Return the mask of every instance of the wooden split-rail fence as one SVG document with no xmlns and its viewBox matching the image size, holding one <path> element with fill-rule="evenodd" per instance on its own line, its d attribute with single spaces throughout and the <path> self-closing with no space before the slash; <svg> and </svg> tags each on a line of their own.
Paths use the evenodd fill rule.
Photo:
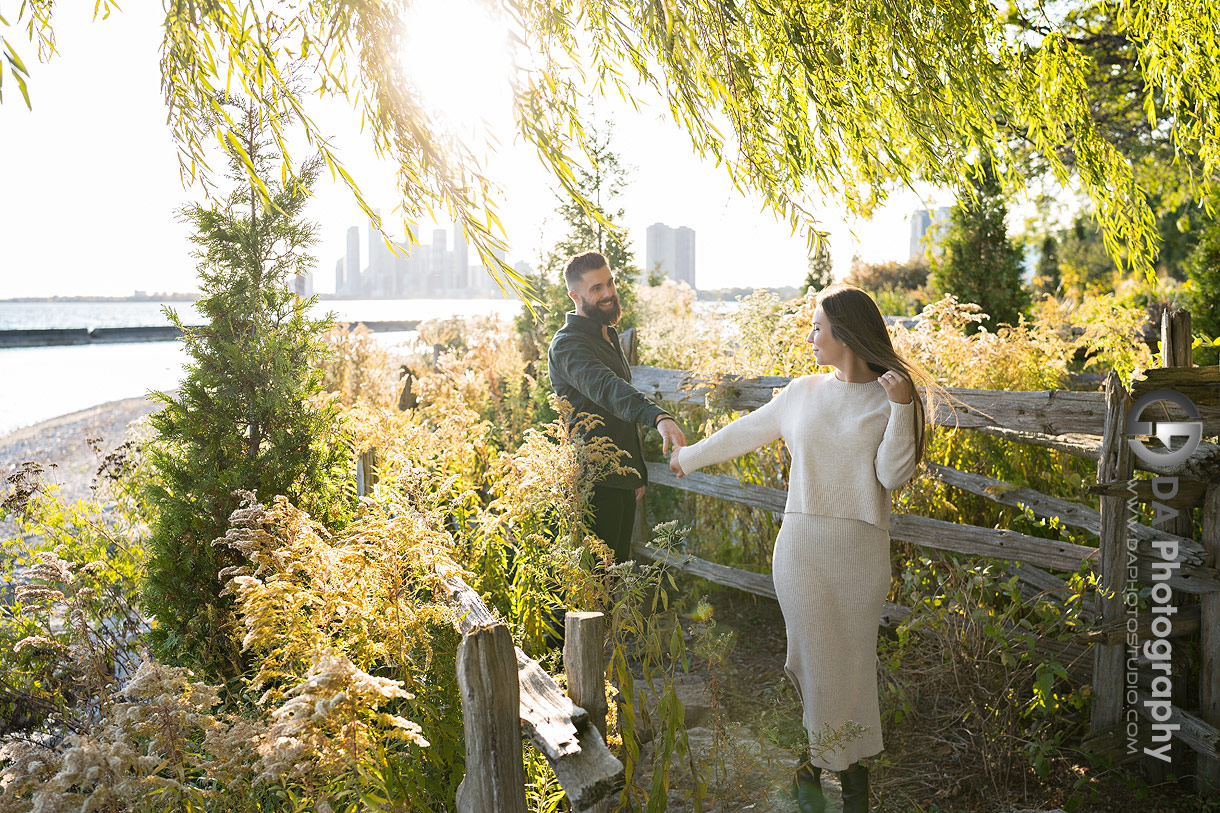
<svg viewBox="0 0 1220 813">
<path fill-rule="evenodd" d="M 1100 509 L 941 465 L 924 464 L 929 473 L 949 485 L 1097 535 L 1098 547 L 1061 542 L 1003 529 L 966 525 L 906 513 L 892 516 L 890 538 L 931 549 L 1008 561 L 1027 596 L 1068 589 L 1065 581 L 1049 571 L 1074 572 L 1086 565 L 1095 571 L 1101 588 L 1092 600 L 1094 626 L 1067 643 L 1043 637 L 1038 648 L 1065 662 L 1073 676 L 1091 679 L 1093 743 L 1123 756 L 1132 713 L 1153 721 L 1148 708 L 1150 662 L 1139 652 L 1132 657 L 1139 679 L 1128 680 L 1128 633 L 1149 641 L 1157 619 L 1150 613 L 1129 614 L 1125 605 L 1129 551 L 1144 579 L 1159 551 L 1153 544 L 1176 544 L 1172 575 L 1167 579 L 1175 601 L 1171 638 L 1198 638 L 1201 652 L 1197 703 L 1172 702 L 1164 720 L 1175 739 L 1197 752 L 1197 790 L 1214 797 L 1220 787 L 1220 574 L 1215 567 L 1220 546 L 1220 446 L 1203 441 L 1186 461 L 1166 466 L 1135 457 L 1127 441 L 1126 424 L 1133 400 L 1161 388 L 1185 394 L 1197 407 L 1204 437 L 1220 436 L 1220 368 L 1190 366 L 1190 313 L 1176 309 L 1163 317 L 1161 344 L 1166 367 L 1149 370 L 1128 392 L 1115 372 L 1105 377 L 1104 392 L 949 390 L 956 403 L 931 415 L 933 425 L 964 428 L 1097 461 L 1097 482 L 1088 492 L 1100 496 Z M 460 813 L 526 811 L 522 736 L 528 737 L 549 762 L 575 811 L 609 811 L 624 782 L 624 767 L 605 746 L 604 619 L 600 613 L 567 613 L 563 656 L 568 692 L 513 644 L 507 628 L 494 617 L 473 589 L 454 574 L 441 574 L 443 585 L 459 614 L 462 637 L 457 664 L 466 739 L 466 773 L 456 798 Z M 723 408 L 736 411 L 758 408 L 791 379 L 784 377 L 717 377 L 632 365 L 633 383 L 654 401 L 706 405 L 709 394 Z M 637 555 L 709 581 L 773 599 L 777 596 L 770 576 L 648 547 L 644 511 L 639 511 L 633 548 Z M 678 480 L 663 463 L 647 463 L 650 482 L 782 513 L 787 491 L 697 472 Z M 1129 501 L 1170 505 L 1182 513 L 1162 526 L 1150 527 L 1132 521 Z M 356 461 L 358 495 L 370 494 L 376 481 L 376 454 L 367 450 Z M 895 627 L 913 611 L 887 602 L 880 624 Z M 1202 539 L 1191 538 L 1190 508 L 1203 504 Z M 622 335 L 626 357 L 635 361 L 635 332 Z M 1176 494 L 1169 496 L 1156 484 L 1176 480 Z M 1164 480 L 1133 479 L 1137 469 Z M 1183 420 L 1171 410 L 1161 420 Z M 1144 760 L 1153 772 L 1160 763 Z"/>
<path fill-rule="evenodd" d="M 456 671 L 462 706 L 466 761 L 465 774 L 456 796 L 457 813 L 527 813 L 522 737 L 528 738 L 548 761 L 574 812 L 609 813 L 625 783 L 625 767 L 605 744 L 607 705 L 605 693 L 605 618 L 601 612 L 567 612 L 563 654 L 567 693 L 539 664 L 514 645 L 508 627 L 495 617 L 479 596 L 457 573 L 438 570 L 441 585 L 456 613 L 463 638 L 458 649 Z M 362 497 L 371 494 L 377 482 L 375 449 L 362 452 L 356 459 L 357 495 Z"/>
<path fill-rule="evenodd" d="M 1048 571 L 1075 572 L 1086 565 L 1096 572 L 1101 588 L 1093 600 L 1093 627 L 1067 643 L 1042 637 L 1038 648 L 1068 664 L 1070 675 L 1091 680 L 1091 740 L 1096 748 L 1128 758 L 1128 730 L 1146 732 L 1154 721 L 1197 753 L 1197 789 L 1212 797 L 1220 786 L 1220 594 L 1216 557 L 1220 546 L 1220 446 L 1202 441 L 1187 461 L 1169 466 L 1134 458 L 1125 429 L 1133 399 L 1162 388 L 1185 394 L 1198 408 L 1204 438 L 1220 434 L 1220 369 L 1191 367 L 1190 313 L 1166 310 L 1162 323 L 1162 356 L 1167 366 L 1149 370 L 1128 392 L 1115 372 L 1105 377 L 1104 392 L 1049 391 L 1023 392 L 949 388 L 956 405 L 939 409 L 930 419 L 934 425 L 963 428 L 1098 461 L 1097 482 L 1088 492 L 1100 496 L 1100 511 L 1082 503 L 941 465 L 925 464 L 928 474 L 952 486 L 1008 506 L 1025 506 L 1035 514 L 1097 535 L 1098 547 L 1071 544 L 1004 529 L 960 524 L 912 514 L 893 515 L 890 538 L 926 548 L 1009 561 L 1026 596 L 1067 589 L 1066 581 Z M 1197 700 L 1176 697 L 1170 706 L 1147 707 L 1154 676 L 1143 651 L 1128 652 L 1129 632 L 1141 642 L 1151 640 L 1158 620 L 1154 613 L 1128 614 L 1128 553 L 1146 586 L 1152 561 L 1163 558 L 1153 542 L 1177 546 L 1168 584 L 1175 594 L 1171 637 L 1199 639 L 1201 654 Z M 704 376 L 694 372 L 637 366 L 632 366 L 633 384 L 655 401 L 704 406 L 711 395 L 717 407 L 737 411 L 758 408 L 791 379 L 778 376 L 751 378 Z M 699 472 L 677 479 L 664 463 L 647 463 L 650 482 L 779 513 L 785 509 L 786 491 Z M 745 571 L 690 556 L 649 549 L 641 515 L 633 545 L 635 554 L 712 582 L 775 599 L 771 575 Z M 1133 521 L 1128 501 L 1169 504 L 1180 512 L 1178 520 L 1154 528 Z M 912 609 L 887 603 L 880 623 L 894 626 L 910 615 Z M 1202 539 L 1191 538 L 1191 507 L 1203 503 Z M 625 337 L 624 352 L 634 361 L 634 337 Z M 1159 415 L 1160 421 L 1189 419 L 1170 410 Z M 1133 479 L 1137 468 L 1163 479 Z M 1154 772 L 1161 763 L 1144 756 L 1145 765 Z M 1167 496 L 1169 482 L 1176 482 L 1176 495 Z M 1146 718 L 1133 726 L 1133 714 Z"/>
</svg>

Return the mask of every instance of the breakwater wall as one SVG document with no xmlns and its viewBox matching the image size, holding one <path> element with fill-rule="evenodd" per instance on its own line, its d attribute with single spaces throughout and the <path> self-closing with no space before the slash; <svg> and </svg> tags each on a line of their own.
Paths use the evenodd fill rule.
<svg viewBox="0 0 1220 813">
<path fill-rule="evenodd" d="M 180 339 L 183 334 L 176 326 L 160 326 L 88 328 L 59 328 L 0 330 L 0 348 L 84 345 L 106 343 L 126 343 L 168 341 Z M 400 332 L 417 330 L 420 320 L 405 321 L 376 321 L 352 323 L 349 328 L 361 323 L 373 332 Z"/>
</svg>

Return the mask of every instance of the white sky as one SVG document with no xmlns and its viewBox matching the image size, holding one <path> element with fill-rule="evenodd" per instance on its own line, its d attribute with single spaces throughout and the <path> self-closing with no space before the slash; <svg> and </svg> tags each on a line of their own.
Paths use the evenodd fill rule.
<svg viewBox="0 0 1220 813">
<path fill-rule="evenodd" d="M 158 3 L 132 3 L 106 20 L 91 21 L 92 4 L 61 4 L 54 13 L 59 54 L 46 64 L 37 63 L 35 50 L 18 31 L 8 29 L 31 71 L 32 112 L 27 110 L 15 84 L 6 81 L 0 113 L 0 297 L 71 295 L 127 295 L 134 291 L 192 291 L 197 287 L 188 228 L 175 220 L 174 210 L 197 195 L 181 186 L 159 87 L 158 51 L 163 13 Z M 686 134 L 660 117 L 660 108 L 638 115 L 617 101 L 598 105 L 615 120 L 614 148 L 634 171 L 632 183 L 621 199 L 639 265 L 645 265 L 645 228 L 656 221 L 695 229 L 698 287 L 798 285 L 806 274 L 805 240 L 734 189 L 723 171 L 694 157 Z M 562 232 L 552 187 L 531 150 L 510 146 L 497 160 L 496 172 L 507 193 L 500 215 L 509 234 L 509 263 L 535 260 Z M 852 254 L 879 261 L 907 257 L 910 213 L 920 204 L 913 192 L 896 193 L 871 223 L 845 224 L 838 204 L 827 200 L 819 213 L 830 233 L 836 276 L 846 275 Z M 362 225 L 362 262 L 367 263 L 366 220 L 348 191 L 325 174 L 305 215 L 321 224 L 315 287 L 318 292 L 334 291 L 334 263 L 344 252 L 347 227 Z M 358 115 L 332 104 L 316 116 L 331 129 L 354 177 L 384 216 L 396 205 L 393 168 L 378 164 L 358 133 Z M 458 17 L 442 29 L 462 31 Z M 933 198 L 933 207 L 952 201 Z"/>
</svg>

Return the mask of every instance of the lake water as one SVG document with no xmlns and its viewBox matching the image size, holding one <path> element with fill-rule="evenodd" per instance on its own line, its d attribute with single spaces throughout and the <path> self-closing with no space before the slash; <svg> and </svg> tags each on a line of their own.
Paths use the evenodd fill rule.
<svg viewBox="0 0 1220 813">
<path fill-rule="evenodd" d="M 0 436 L 27 425 L 110 401 L 145 395 L 150 391 L 174 389 L 182 379 L 186 355 L 179 341 L 0 349 Z M 10 329 L 151 326 L 168 324 L 157 302 L 110 302 L 22 303 L 0 302 L 0 329 Z M 520 302 L 501 300 L 343 300 L 318 303 L 318 315 L 333 311 L 341 321 L 423 320 L 455 316 L 496 315 L 510 319 L 520 311 Z M 377 340 L 391 345 L 415 341 L 415 332 L 375 333 Z M 190 303 L 170 303 L 188 325 L 203 321 Z"/>
<path fill-rule="evenodd" d="M 162 303 L 158 302 L 0 302 L 0 329 L 80 328 L 161 326 L 170 324 L 163 312 L 163 305 L 175 309 L 185 324 L 197 324 L 204 321 L 191 302 Z M 320 316 L 332 311 L 339 321 L 396 321 L 423 320 L 460 315 L 515 315 L 521 308 L 520 301 L 497 299 L 427 299 L 423 300 L 339 300 L 318 302 L 313 312 Z"/>
</svg>

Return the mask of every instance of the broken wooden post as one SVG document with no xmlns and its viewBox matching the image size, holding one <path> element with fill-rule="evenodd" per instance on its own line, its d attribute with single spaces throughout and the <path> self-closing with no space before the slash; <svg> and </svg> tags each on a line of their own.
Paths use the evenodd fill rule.
<svg viewBox="0 0 1220 813">
<path fill-rule="evenodd" d="M 376 462 L 377 458 L 376 449 L 370 448 L 358 456 L 356 464 L 356 489 L 357 497 L 362 497 L 371 494 L 378 479 L 376 471 Z"/>
<path fill-rule="evenodd" d="M 567 679 L 567 693 L 572 702 L 588 711 L 588 723 L 605 738 L 607 725 L 607 703 L 605 697 L 605 615 L 599 612 L 567 612 L 565 619 L 565 637 L 563 651 L 564 668 Z M 586 813 L 609 813 L 618 805 L 612 796 L 585 808 Z"/>
<path fill-rule="evenodd" d="M 457 676 L 463 712 L 466 758 L 466 773 L 459 786 L 456 796 L 457 810 L 461 813 L 485 813 L 490 810 L 505 813 L 526 813 L 525 782 L 519 711 L 520 698 L 514 644 L 506 626 L 498 624 L 477 627 L 464 637 L 457 654 Z"/>
<path fill-rule="evenodd" d="M 589 721 L 605 738 L 607 706 L 605 698 L 605 662 L 604 658 L 605 620 L 604 614 L 599 612 L 567 612 L 565 619 L 565 638 L 563 650 L 563 659 L 568 686 L 568 695 L 572 702 L 587 711 Z"/>
<path fill-rule="evenodd" d="M 625 767 L 609 750 L 599 729 L 589 723 L 588 711 L 572 702 L 541 667 L 517 647 L 515 652 L 519 691 L 518 710 L 520 730 L 549 762 L 573 809 L 585 810 L 601 800 L 618 794 L 625 785 Z M 459 630 L 465 634 L 478 627 L 499 623 L 476 592 L 447 567 L 437 566 L 441 589 L 455 608 Z"/>
<path fill-rule="evenodd" d="M 1101 527 L 1099 537 L 1100 566 L 1097 605 L 1100 624 L 1116 622 L 1123 618 L 1126 575 L 1128 507 L 1124 496 L 1101 496 L 1100 501 Z M 1133 452 L 1124 439 L 1124 430 L 1130 399 L 1117 373 L 1112 370 L 1106 378 L 1105 393 L 1106 412 L 1103 427 L 1103 438 L 1098 468 L 1098 483 L 1122 482 L 1131 478 L 1133 471 Z M 1120 644 L 1097 644 L 1094 648 L 1094 661 L 1090 731 L 1098 735 L 1123 723 L 1124 688 L 1124 646 Z"/>
</svg>

